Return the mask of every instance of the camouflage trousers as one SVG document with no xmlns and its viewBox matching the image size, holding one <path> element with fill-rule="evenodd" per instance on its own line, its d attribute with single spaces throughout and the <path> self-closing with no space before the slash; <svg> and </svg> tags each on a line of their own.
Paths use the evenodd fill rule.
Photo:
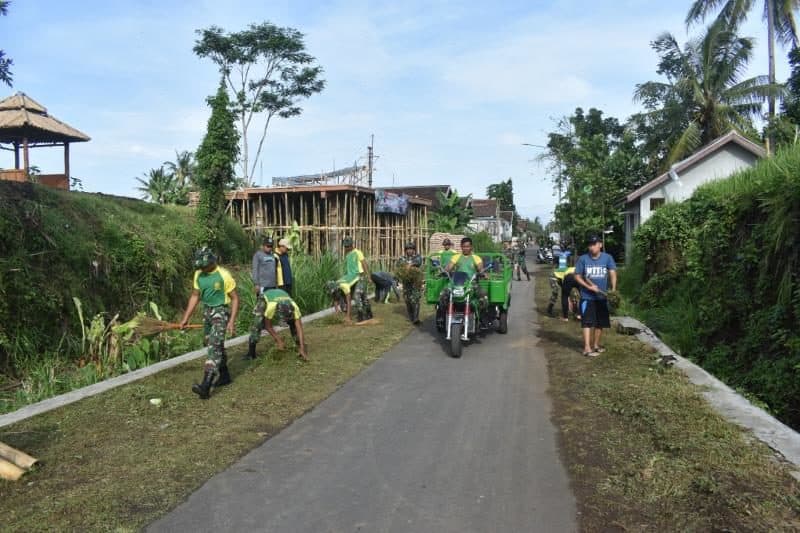
<svg viewBox="0 0 800 533">
<path fill-rule="evenodd" d="M 556 277 L 550 277 L 549 281 L 551 289 L 551 293 L 549 301 L 549 306 L 551 307 L 555 305 L 559 299 L 561 289 L 561 285 Z"/>
<path fill-rule="evenodd" d="M 256 305 L 253 310 L 253 321 L 251 325 L 249 339 L 249 343 L 257 343 L 261 337 L 261 333 L 264 327 L 264 319 L 266 307 L 266 301 L 262 295 L 258 293 Z"/>
<path fill-rule="evenodd" d="M 421 287 L 411 286 L 413 287 L 403 287 L 403 292 L 404 298 L 406 303 L 412 305 L 416 305 L 420 302 L 421 298 Z"/>
<path fill-rule="evenodd" d="M 230 316 L 230 312 L 228 306 L 209 307 L 205 306 L 203 314 L 204 331 L 207 345 L 207 359 L 205 364 L 205 368 L 214 370 L 216 372 L 219 367 L 226 364 L 226 355 L 224 345 L 227 324 Z"/>
<path fill-rule="evenodd" d="M 362 275 L 354 285 L 351 292 L 351 305 L 353 310 L 356 311 L 359 320 L 367 319 L 372 317 L 371 307 L 367 293 L 367 283 L 366 278 Z"/>
</svg>

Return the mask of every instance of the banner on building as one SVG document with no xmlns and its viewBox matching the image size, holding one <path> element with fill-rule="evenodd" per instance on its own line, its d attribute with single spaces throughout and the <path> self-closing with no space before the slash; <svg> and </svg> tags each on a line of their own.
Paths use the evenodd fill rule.
<svg viewBox="0 0 800 533">
<path fill-rule="evenodd" d="M 375 212 L 378 213 L 403 215 L 407 214 L 409 206 L 409 199 L 407 195 L 390 192 L 388 192 L 383 189 L 375 189 Z"/>
</svg>

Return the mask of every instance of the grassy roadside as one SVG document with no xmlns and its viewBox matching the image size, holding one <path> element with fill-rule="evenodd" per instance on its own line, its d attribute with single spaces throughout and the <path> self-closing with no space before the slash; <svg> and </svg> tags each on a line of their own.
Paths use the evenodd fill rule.
<svg viewBox="0 0 800 533">
<path fill-rule="evenodd" d="M 647 347 L 634 338 L 610 333 L 603 342 L 609 351 L 596 359 L 582 358 L 579 325 L 546 317 L 545 311 L 550 290 L 545 269 L 536 274 L 536 303 L 541 319 L 539 335 L 548 360 L 551 395 L 554 403 L 553 419 L 559 431 L 560 446 L 579 505 L 581 531 L 771 531 L 800 530 L 800 486 L 767 447 L 715 414 L 683 374 L 655 363 Z"/>
<path fill-rule="evenodd" d="M 190 384 L 200 378 L 201 362 L 189 363 L 134 383 L 40 416 L 0 429 L 0 440 L 38 457 L 42 464 L 16 483 L 0 481 L 0 513 L 3 531 L 135 531 L 171 509 L 207 480 L 314 406 L 379 357 L 413 328 L 403 314 L 403 305 L 374 305 L 379 324 L 364 326 L 343 326 L 333 316 L 305 326 L 311 364 L 300 363 L 292 351 L 276 352 L 269 337 L 259 343 L 260 360 L 250 363 L 239 360 L 247 346 L 230 349 L 229 356 L 234 385 L 218 390 L 207 403 L 199 400 L 190 391 Z M 150 405 L 150 398 L 162 398 L 161 406 Z"/>
</svg>

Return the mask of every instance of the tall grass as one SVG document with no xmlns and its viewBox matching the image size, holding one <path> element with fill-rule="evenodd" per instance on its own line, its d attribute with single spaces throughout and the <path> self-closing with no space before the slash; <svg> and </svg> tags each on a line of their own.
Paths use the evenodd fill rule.
<svg viewBox="0 0 800 533">
<path fill-rule="evenodd" d="M 687 202 L 661 207 L 634 237 L 636 261 L 621 288 L 633 302 L 637 312 L 683 354 L 690 357 L 734 387 L 742 389 L 766 403 L 777 416 L 794 427 L 800 427 L 800 281 L 800 148 L 792 148 L 732 177 L 700 187 Z"/>
</svg>

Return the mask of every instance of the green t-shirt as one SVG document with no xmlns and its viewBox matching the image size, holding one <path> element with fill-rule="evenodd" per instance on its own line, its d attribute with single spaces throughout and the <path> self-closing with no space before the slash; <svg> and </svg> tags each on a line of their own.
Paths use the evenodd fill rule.
<svg viewBox="0 0 800 533">
<path fill-rule="evenodd" d="M 262 294 L 267 304 L 264 315 L 268 319 L 272 320 L 275 316 L 278 304 L 283 301 L 289 301 L 294 309 L 294 319 L 298 319 L 302 317 L 299 308 L 289 295 L 288 293 L 281 289 L 269 289 Z"/>
<path fill-rule="evenodd" d="M 454 270 L 467 273 L 470 277 L 474 276 L 483 266 L 483 261 L 479 256 L 472 254 L 468 256 L 458 253 L 453 256 L 450 261 L 450 265 L 454 265 Z"/>
<path fill-rule="evenodd" d="M 229 304 L 231 300 L 228 294 L 236 288 L 236 283 L 234 279 L 228 271 L 221 267 L 217 267 L 212 271 L 207 273 L 200 270 L 196 270 L 194 275 L 193 288 L 200 292 L 200 299 L 203 304 L 208 307 L 216 307 Z"/>
<path fill-rule="evenodd" d="M 362 263 L 364 259 L 364 254 L 358 249 L 354 249 L 347 254 L 345 259 L 346 263 L 345 268 L 346 268 L 345 277 L 349 280 L 353 280 L 359 277 L 364 271 Z"/>
</svg>

